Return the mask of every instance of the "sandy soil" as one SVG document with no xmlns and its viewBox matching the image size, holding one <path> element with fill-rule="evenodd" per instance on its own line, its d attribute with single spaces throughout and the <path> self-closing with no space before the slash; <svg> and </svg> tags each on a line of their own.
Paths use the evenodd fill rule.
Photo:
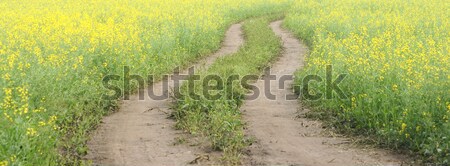
<svg viewBox="0 0 450 166">
<path fill-rule="evenodd" d="M 245 120 L 248 125 L 247 134 L 254 137 L 257 140 L 247 149 L 248 155 L 244 159 L 244 165 L 321 165 L 386 165 L 401 165 L 403 160 L 401 156 L 391 154 L 382 150 L 357 148 L 349 146 L 350 141 L 344 138 L 325 136 L 330 134 L 323 134 L 324 130 L 319 122 L 309 120 L 298 116 L 307 110 L 296 100 L 285 100 L 284 96 L 293 93 L 289 86 L 293 81 L 286 82 L 286 88 L 280 90 L 278 81 L 272 81 L 270 91 L 277 96 L 277 100 L 270 100 L 261 95 L 257 100 L 247 101 L 241 109 Z M 271 72 L 278 78 L 283 75 L 291 75 L 298 69 L 302 69 L 304 62 L 304 57 L 307 53 L 307 48 L 291 34 L 280 27 L 282 21 L 277 21 L 270 24 L 270 26 L 283 42 L 284 54 L 272 65 Z M 263 92 L 264 90 L 263 81 L 260 80 L 254 84 Z"/>
<path fill-rule="evenodd" d="M 121 101 L 119 111 L 109 116 L 105 117 L 99 127 L 92 134 L 91 140 L 88 141 L 89 152 L 85 158 L 93 161 L 94 165 L 134 165 L 138 166 L 149 165 L 185 165 L 199 158 L 199 154 L 205 153 L 197 147 L 192 147 L 185 144 L 175 145 L 177 138 L 183 136 L 182 131 L 178 131 L 173 128 L 175 121 L 167 118 L 170 112 L 170 100 L 153 100 L 148 97 L 146 88 L 145 93 L 145 100 L 138 100 L 138 94 L 130 96 L 130 100 L 125 100 Z M 241 28 L 241 24 L 234 24 L 227 30 L 221 49 L 194 65 L 196 70 L 209 67 L 217 58 L 237 51 L 244 41 Z M 167 92 L 162 92 L 162 82 L 158 82 L 153 84 L 152 88 L 156 94 L 169 93 Z M 169 87 L 173 88 L 174 86 L 172 81 L 170 81 Z M 187 74 L 189 71 L 182 71 L 181 74 Z"/>
</svg>

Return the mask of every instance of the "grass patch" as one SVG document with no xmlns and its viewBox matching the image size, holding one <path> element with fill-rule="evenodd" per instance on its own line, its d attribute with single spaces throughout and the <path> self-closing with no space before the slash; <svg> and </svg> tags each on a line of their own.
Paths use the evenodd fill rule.
<svg viewBox="0 0 450 166">
<path fill-rule="evenodd" d="M 242 149 L 249 145 L 249 141 L 244 135 L 244 125 L 241 118 L 241 113 L 239 108 L 243 102 L 244 96 L 248 91 L 239 81 L 246 75 L 259 75 L 264 68 L 275 58 L 280 54 L 281 48 L 281 44 L 279 39 L 272 31 L 268 25 L 271 21 L 281 18 L 281 14 L 277 14 L 259 18 L 250 19 L 244 22 L 243 26 L 245 37 L 245 42 L 242 48 L 236 53 L 222 58 L 218 60 L 206 71 L 200 73 L 200 80 L 204 80 L 212 76 L 222 78 L 223 82 L 217 81 L 211 81 L 209 85 L 217 87 L 213 90 L 208 93 L 220 96 L 216 98 L 207 95 L 203 95 L 206 86 L 202 85 L 205 81 L 196 81 L 190 92 L 187 84 L 182 85 L 181 95 L 177 97 L 173 114 L 177 121 L 177 127 L 184 130 L 188 131 L 189 133 L 207 137 L 211 144 L 212 148 L 224 151 L 223 158 L 226 163 L 231 164 L 239 164 L 242 153 Z M 191 94 L 198 94 L 198 99 Z M 230 81 L 233 77 L 237 79 L 234 81 Z"/>
</svg>

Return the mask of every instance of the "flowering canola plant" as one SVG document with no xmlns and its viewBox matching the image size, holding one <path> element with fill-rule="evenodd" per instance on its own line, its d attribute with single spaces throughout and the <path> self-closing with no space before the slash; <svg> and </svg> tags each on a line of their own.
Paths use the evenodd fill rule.
<svg viewBox="0 0 450 166">
<path fill-rule="evenodd" d="M 339 0 L 317 1 L 297 0 L 287 16 L 285 25 L 303 39 L 312 47 L 305 70 L 299 72 L 297 79 L 309 74 L 324 75 L 326 65 L 332 65 L 334 76 L 341 73 L 349 74 L 339 85 L 347 95 L 348 99 L 340 99 L 336 97 L 330 100 L 313 101 L 307 102 L 323 110 L 334 110 L 330 112 L 337 117 L 335 125 L 347 131 L 374 136 L 379 143 L 395 148 L 408 149 L 423 156 L 427 161 L 450 164 L 450 124 L 449 120 L 450 112 L 450 10 L 450 3 L 437 0 L 423 0 L 413 1 L 393 0 L 389 1 L 365 0 Z M 325 91 L 325 84 L 312 84 L 316 90 Z M 302 84 L 300 78 L 297 83 Z"/>
</svg>

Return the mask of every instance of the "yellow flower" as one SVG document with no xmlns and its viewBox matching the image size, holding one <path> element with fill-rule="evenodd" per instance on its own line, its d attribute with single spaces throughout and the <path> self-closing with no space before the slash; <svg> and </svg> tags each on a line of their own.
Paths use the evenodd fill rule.
<svg viewBox="0 0 450 166">
<path fill-rule="evenodd" d="M 398 89 L 398 87 L 395 83 L 392 87 L 393 92 L 394 91 L 397 91 Z"/>
<path fill-rule="evenodd" d="M 35 136 L 37 132 L 36 131 L 34 128 L 27 128 L 27 130 L 26 134 L 29 136 Z"/>
<path fill-rule="evenodd" d="M 43 121 L 41 121 L 37 124 L 40 126 L 45 126 L 47 124 Z"/>
<path fill-rule="evenodd" d="M 48 124 L 52 124 L 57 120 L 57 116 L 53 115 L 53 117 L 52 115 L 48 121 Z"/>
<path fill-rule="evenodd" d="M 5 112 L 3 113 L 6 118 L 11 122 L 13 122 L 13 119 Z"/>
<path fill-rule="evenodd" d="M 407 126 L 407 124 L 406 123 L 402 123 L 401 126 L 401 131 L 399 132 L 404 132 Z"/>
<path fill-rule="evenodd" d="M 4 79 L 8 81 L 12 78 L 11 77 L 9 73 L 5 73 L 3 76 Z"/>
<path fill-rule="evenodd" d="M 351 98 L 352 103 L 352 107 L 355 108 L 356 106 L 356 98 L 354 97 Z"/>
<path fill-rule="evenodd" d="M 0 166 L 8 166 L 8 164 L 9 164 L 7 160 L 2 161 L 0 162 Z"/>
</svg>

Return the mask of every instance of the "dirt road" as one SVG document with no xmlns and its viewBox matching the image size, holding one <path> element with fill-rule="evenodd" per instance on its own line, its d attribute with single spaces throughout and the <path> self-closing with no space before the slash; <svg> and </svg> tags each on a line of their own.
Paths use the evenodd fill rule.
<svg viewBox="0 0 450 166">
<path fill-rule="evenodd" d="M 149 165 L 184 165 L 196 158 L 196 153 L 203 153 L 197 148 L 186 145 L 174 145 L 176 137 L 180 136 L 181 132 L 173 129 L 175 121 L 167 118 L 170 111 L 170 100 L 152 100 L 145 94 L 145 100 L 138 100 L 138 94 L 135 94 L 128 100 L 121 101 L 120 108 L 118 112 L 104 118 L 97 130 L 93 132 L 91 139 L 88 143 L 89 151 L 85 158 L 93 161 L 94 165 L 134 165 L 138 166 Z M 214 54 L 202 60 L 198 63 L 194 65 L 196 70 L 210 66 L 219 57 L 236 52 L 244 41 L 241 28 L 241 24 L 234 24 L 227 30 L 221 49 Z M 152 85 L 153 89 L 156 94 L 162 94 L 162 82 L 157 82 Z M 173 88 L 173 82 L 169 81 L 169 87 Z M 187 74 L 189 71 L 183 71 L 179 74 Z M 144 93 L 147 94 L 147 89 Z"/>
<path fill-rule="evenodd" d="M 244 118 L 248 125 L 247 134 L 255 137 L 256 141 L 253 145 L 248 148 L 249 155 L 244 160 L 244 165 L 321 165 L 401 165 L 401 160 L 398 156 L 392 155 L 380 150 L 366 150 L 355 148 L 351 148 L 347 145 L 348 141 L 343 138 L 334 138 L 322 135 L 323 130 L 320 123 L 303 118 L 298 118 L 298 115 L 305 111 L 302 106 L 297 100 L 285 100 L 284 96 L 292 93 L 288 86 L 293 82 L 287 80 L 285 88 L 280 90 L 278 81 L 272 81 L 270 91 L 277 96 L 277 100 L 270 100 L 261 95 L 257 100 L 246 101 L 242 108 Z M 291 34 L 280 27 L 282 21 L 277 21 L 270 24 L 273 31 L 283 40 L 284 53 L 273 65 L 270 72 L 278 78 L 284 75 L 291 75 L 298 69 L 302 69 L 304 62 L 304 58 L 307 52 L 307 48 Z M 263 81 L 260 80 L 254 84 L 262 91 L 265 91 Z"/>
<path fill-rule="evenodd" d="M 288 87 L 293 81 L 285 81 L 285 88 L 279 88 L 278 81 L 271 81 L 270 91 L 277 96 L 275 101 L 262 96 L 255 100 L 247 100 L 241 109 L 244 119 L 248 125 L 247 134 L 254 137 L 257 141 L 248 148 L 248 155 L 243 160 L 243 165 L 401 165 L 402 157 L 381 150 L 353 148 L 348 145 L 349 141 L 341 137 L 331 137 L 324 134 L 320 122 L 312 121 L 298 116 L 306 111 L 297 100 L 287 100 L 283 97 L 293 93 Z M 95 165 L 185 165 L 196 158 L 198 154 L 205 153 L 198 147 L 191 147 L 185 144 L 175 145 L 176 140 L 183 132 L 172 129 L 175 121 L 167 118 L 170 111 L 170 100 L 152 100 L 145 94 L 145 100 L 138 100 L 138 94 L 134 94 L 129 100 L 121 101 L 120 110 L 112 115 L 105 117 L 97 130 L 93 132 L 92 138 L 88 143 L 90 150 L 86 158 L 92 160 Z M 281 29 L 281 21 L 272 22 L 270 26 L 283 42 L 284 51 L 282 56 L 272 65 L 271 73 L 278 78 L 284 75 L 291 75 L 298 69 L 302 69 L 307 49 L 303 44 L 288 32 Z M 227 33 L 221 49 L 214 54 L 194 65 L 196 70 L 210 66 L 217 58 L 237 51 L 244 41 L 240 23 L 231 26 Z M 151 88 L 158 94 L 169 92 L 162 92 L 162 82 L 156 82 Z M 261 91 L 265 92 L 263 80 L 259 80 L 255 84 Z M 171 81 L 169 87 L 175 87 Z M 188 71 L 182 71 L 186 75 Z"/>
</svg>

